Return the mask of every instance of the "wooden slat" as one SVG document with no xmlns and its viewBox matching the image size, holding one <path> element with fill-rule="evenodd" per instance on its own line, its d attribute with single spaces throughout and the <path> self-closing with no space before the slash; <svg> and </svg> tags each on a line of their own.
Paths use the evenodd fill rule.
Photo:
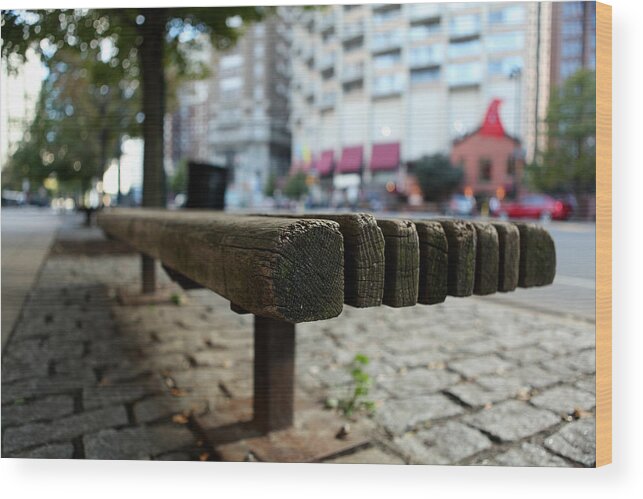
<svg viewBox="0 0 643 499">
<path fill-rule="evenodd" d="M 505 222 L 493 222 L 493 226 L 495 227 L 498 234 L 499 248 L 499 262 L 498 291 L 503 292 L 507 292 L 515 290 L 518 284 L 520 256 L 520 234 L 518 229 L 515 225 Z"/>
<path fill-rule="evenodd" d="M 472 223 L 476 231 L 476 258 L 474 288 L 473 293 L 476 295 L 486 295 L 496 293 L 498 288 L 499 260 L 499 245 L 498 234 L 494 226 L 490 223 L 476 222 Z"/>
<path fill-rule="evenodd" d="M 372 215 L 361 213 L 353 214 L 323 214 L 285 215 L 289 218 L 296 218 L 330 220 L 339 224 L 339 228 L 344 240 L 344 303 L 359 308 L 378 306 L 382 304 L 384 286 L 385 258 L 384 254 L 385 248 L 384 237 L 375 219 Z"/>
<path fill-rule="evenodd" d="M 439 221 L 420 221 L 414 220 L 419 239 L 420 265 L 418 303 L 425 304 L 434 304 L 444 302 L 447 294 L 448 245 L 446 235 Z"/>
<path fill-rule="evenodd" d="M 256 315 L 296 323 L 332 318 L 340 314 L 343 306 L 343 240 L 337 223 L 329 221 L 240 216 L 209 212 L 174 212 L 162 210 L 119 209 L 98 214 L 98 223 L 108 234 L 128 242 L 139 251 L 157 259 L 196 282 L 228 299 L 236 305 Z"/>
<path fill-rule="evenodd" d="M 544 286 L 552 283 L 554 279 L 556 270 L 556 257 L 555 246 L 553 240 L 548 232 L 540 226 L 528 223 L 515 223 L 520 233 L 520 254 L 519 275 L 518 286 L 523 287 Z"/>
<path fill-rule="evenodd" d="M 439 219 L 447 237 L 448 247 L 448 292 L 449 296 L 463 297 L 472 295 L 475 281 L 476 247 L 476 232 L 472 224 L 468 222 L 460 220 L 444 219 Z"/>
<path fill-rule="evenodd" d="M 383 234 L 385 242 L 385 282 L 383 300 L 384 304 L 393 307 L 402 307 L 415 305 L 417 301 L 419 282 L 419 244 L 418 235 L 414 224 L 409 220 L 383 219 L 378 218 L 377 222 Z"/>
</svg>

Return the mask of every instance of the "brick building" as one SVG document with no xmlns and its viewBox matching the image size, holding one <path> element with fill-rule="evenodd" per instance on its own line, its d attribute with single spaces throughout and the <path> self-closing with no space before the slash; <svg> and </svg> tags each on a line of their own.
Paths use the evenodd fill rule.
<svg viewBox="0 0 643 499">
<path fill-rule="evenodd" d="M 481 126 L 474 131 L 454 141 L 450 156 L 452 164 L 461 166 L 464 170 L 464 178 L 463 182 L 464 190 L 476 196 L 495 196 L 502 199 L 505 195 L 514 196 L 518 194 L 524 163 L 520 140 L 507 134 L 500 117 L 501 99 L 492 99 Z"/>
</svg>

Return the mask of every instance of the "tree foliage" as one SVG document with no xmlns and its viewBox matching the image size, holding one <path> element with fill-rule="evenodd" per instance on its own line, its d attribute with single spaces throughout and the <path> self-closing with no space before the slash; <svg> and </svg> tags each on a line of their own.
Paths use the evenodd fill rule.
<svg viewBox="0 0 643 499">
<path fill-rule="evenodd" d="M 463 172 L 461 168 L 453 166 L 447 156 L 442 154 L 436 154 L 429 156 L 424 156 L 417 161 L 414 166 L 414 171 L 423 194 L 425 201 L 440 201 L 444 199 L 454 192 L 460 186 L 463 176 Z"/>
<path fill-rule="evenodd" d="M 134 136 L 141 132 L 136 118 L 140 103 L 138 86 L 121 79 L 119 71 L 108 63 L 101 61 L 97 50 L 80 53 L 63 49 L 57 54 L 57 62 L 51 63 L 41 89 L 34 119 L 13 157 L 9 160 L 6 172 L 7 180 L 16 186 L 26 177 L 33 186 L 40 185 L 45 178 L 55 176 L 59 184 L 69 191 L 87 190 L 93 177 L 100 179 L 110 160 L 119 157 L 121 137 L 125 135 Z"/>
<path fill-rule="evenodd" d="M 143 203 L 149 206 L 165 206 L 165 177 L 163 167 L 163 123 L 168 87 L 168 73 L 175 76 L 202 71 L 204 65 L 194 62 L 189 53 L 208 38 L 215 49 L 229 49 L 243 32 L 244 23 L 260 20 L 269 11 L 268 7 L 243 7 L 189 8 L 177 7 L 173 8 L 90 9 L 36 10 L 16 10 L 2 11 L 2 55 L 12 66 L 15 60 L 22 61 L 29 47 L 35 49 L 49 69 L 61 61 L 61 54 L 74 51 L 81 56 L 90 50 L 98 50 L 109 66 L 117 71 L 123 85 L 140 85 L 141 96 L 142 130 L 145 145 L 144 156 L 144 184 Z"/>
<path fill-rule="evenodd" d="M 284 188 L 283 192 L 285 196 L 291 199 L 299 200 L 308 193 L 307 176 L 305 172 L 297 172 L 289 177 Z"/>
<path fill-rule="evenodd" d="M 553 92 L 550 100 L 546 122 L 548 127 L 548 146 L 541 159 L 528 168 L 531 183 L 539 190 L 555 193 L 573 193 L 579 195 L 595 192 L 596 169 L 596 83 L 595 71 L 580 70 L 565 81 L 561 88 Z"/>
</svg>

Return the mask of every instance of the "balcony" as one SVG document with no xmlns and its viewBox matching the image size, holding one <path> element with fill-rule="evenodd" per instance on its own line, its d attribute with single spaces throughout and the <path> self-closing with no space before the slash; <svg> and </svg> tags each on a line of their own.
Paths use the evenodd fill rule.
<svg viewBox="0 0 643 499">
<path fill-rule="evenodd" d="M 329 72 L 335 68 L 336 60 L 336 56 L 334 52 L 329 53 L 325 53 L 322 57 L 318 59 L 318 69 L 323 73 Z"/>
<path fill-rule="evenodd" d="M 381 33 L 378 34 L 373 37 L 371 43 L 371 52 L 378 53 L 396 50 L 399 49 L 402 43 L 402 37 L 401 32 L 396 30 L 391 32 Z"/>
<path fill-rule="evenodd" d="M 421 3 L 417 4 L 409 4 L 408 7 L 410 11 L 409 15 L 412 22 L 417 22 L 440 17 L 442 5 L 438 3 L 434 3 L 426 4 Z"/>
<path fill-rule="evenodd" d="M 342 83 L 349 83 L 360 80 L 364 78 L 364 63 L 359 63 L 361 64 L 345 65 L 342 74 Z"/>
<path fill-rule="evenodd" d="M 319 106 L 321 110 L 325 110 L 330 109 L 334 107 L 336 103 L 336 92 L 332 91 L 333 92 L 326 92 L 322 94 Z"/>
<path fill-rule="evenodd" d="M 322 17 L 318 23 L 319 31 L 323 33 L 332 30 L 334 30 L 336 21 L 336 16 L 332 12 L 331 14 L 327 14 Z"/>
<path fill-rule="evenodd" d="M 343 25 L 342 39 L 344 43 L 351 41 L 364 35 L 364 25 L 361 21 L 356 23 L 348 24 Z"/>
</svg>

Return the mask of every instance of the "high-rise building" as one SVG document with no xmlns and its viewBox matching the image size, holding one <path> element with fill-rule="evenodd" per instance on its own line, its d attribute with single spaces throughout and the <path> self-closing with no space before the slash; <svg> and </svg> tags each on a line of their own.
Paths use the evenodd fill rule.
<svg viewBox="0 0 643 499">
<path fill-rule="evenodd" d="M 551 35 L 551 84 L 554 88 L 559 86 L 571 75 L 582 68 L 595 70 L 596 64 L 596 4 L 592 1 L 567 1 L 553 3 L 551 20 L 552 24 Z"/>
<path fill-rule="evenodd" d="M 290 165 L 290 135 L 288 126 L 289 106 L 289 9 L 278 9 L 277 14 L 260 23 L 249 26 L 243 36 L 233 48 L 224 52 L 211 50 L 203 51 L 212 73 L 207 79 L 186 83 L 178 92 L 178 105 L 167 127 L 170 131 L 166 156 L 172 157 L 174 165 L 180 158 L 223 165 L 229 167 L 228 206 L 256 206 L 263 199 L 263 189 L 270 175 L 284 176 Z"/>
<path fill-rule="evenodd" d="M 15 153 L 20 143 L 28 130 L 35 115 L 41 88 L 46 71 L 40 59 L 33 50 L 29 50 L 24 64 L 19 64 L 15 72 L 9 72 L 6 59 L 2 58 L 0 69 L 1 104 L 0 109 L 0 165 L 3 169 L 11 155 Z"/>
<path fill-rule="evenodd" d="M 449 154 L 453 141 L 478 128 L 486 109 L 494 99 L 500 99 L 499 113 L 508 135 L 519 139 L 523 153 L 529 161 L 534 152 L 539 122 L 543 119 L 546 108 L 543 102 L 547 97 L 549 57 L 544 64 L 541 59 L 547 52 L 549 3 L 460 3 L 337 5 L 314 11 L 301 11 L 293 25 L 293 72 L 291 100 L 292 162 L 294 168 L 314 171 L 328 185 L 332 180 L 335 192 L 352 199 L 363 186 L 392 186 L 403 189 L 406 165 L 425 155 L 437 153 Z"/>
</svg>

